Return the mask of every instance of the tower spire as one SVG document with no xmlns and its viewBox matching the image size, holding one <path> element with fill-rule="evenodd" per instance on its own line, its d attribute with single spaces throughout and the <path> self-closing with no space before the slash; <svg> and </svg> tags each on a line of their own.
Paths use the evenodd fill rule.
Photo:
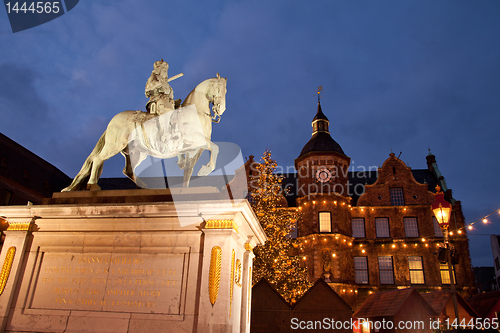
<svg viewBox="0 0 500 333">
<path fill-rule="evenodd" d="M 320 101 L 321 93 L 323 90 L 322 86 L 318 86 L 317 95 L 318 93 L 318 106 L 317 113 L 312 122 L 313 131 L 313 135 L 317 134 L 319 132 L 324 132 L 329 133 L 329 121 L 327 117 L 323 114 L 321 107 Z"/>
</svg>

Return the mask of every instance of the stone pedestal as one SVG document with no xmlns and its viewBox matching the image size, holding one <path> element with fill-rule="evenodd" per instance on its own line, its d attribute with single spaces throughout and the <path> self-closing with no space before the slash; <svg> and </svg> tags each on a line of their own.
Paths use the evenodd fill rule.
<svg viewBox="0 0 500 333">
<path fill-rule="evenodd" d="M 169 190 L 128 190 L 114 191 L 58 193 L 45 205 L 0 207 L 0 215 L 8 224 L 5 241 L 0 257 L 2 268 L 0 287 L 5 283 L 0 298 L 1 331 L 15 332 L 249 332 L 251 295 L 252 247 L 265 242 L 265 235 L 246 199 L 238 202 L 225 199 L 215 191 L 194 190 L 176 193 L 174 201 Z"/>
</svg>

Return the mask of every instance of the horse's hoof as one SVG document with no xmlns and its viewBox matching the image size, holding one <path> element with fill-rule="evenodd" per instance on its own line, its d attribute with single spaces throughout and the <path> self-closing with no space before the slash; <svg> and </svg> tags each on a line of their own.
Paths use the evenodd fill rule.
<svg viewBox="0 0 500 333">
<path fill-rule="evenodd" d="M 185 168 L 185 163 L 184 162 L 180 162 L 178 161 L 176 162 L 181 170 Z"/>
<path fill-rule="evenodd" d="M 206 176 L 212 172 L 214 170 L 206 166 L 202 166 L 199 171 L 197 175 L 200 176 Z"/>
<path fill-rule="evenodd" d="M 86 190 L 95 191 L 100 191 L 101 189 L 99 185 L 97 184 L 87 184 L 86 189 Z"/>
</svg>

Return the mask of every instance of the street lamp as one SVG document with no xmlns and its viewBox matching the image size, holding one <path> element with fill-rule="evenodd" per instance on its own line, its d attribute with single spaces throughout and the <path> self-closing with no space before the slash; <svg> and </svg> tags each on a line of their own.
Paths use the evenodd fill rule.
<svg viewBox="0 0 500 333">
<path fill-rule="evenodd" d="M 448 231 L 450 218 L 452 209 L 452 205 L 447 201 L 445 200 L 444 195 L 439 185 L 436 186 L 435 200 L 432 206 L 432 210 L 436 218 L 439 225 L 444 233 L 444 244 L 446 251 L 446 255 L 448 262 L 448 269 L 453 300 L 454 306 L 455 315 L 458 325 L 459 321 L 458 308 L 456 292 L 455 283 L 455 277 L 453 271 L 450 252 L 451 250 L 449 242 L 449 233 Z"/>
</svg>

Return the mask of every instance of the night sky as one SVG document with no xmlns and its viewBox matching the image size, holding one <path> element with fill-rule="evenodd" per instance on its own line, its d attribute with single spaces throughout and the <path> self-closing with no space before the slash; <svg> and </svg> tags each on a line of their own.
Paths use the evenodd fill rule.
<svg viewBox="0 0 500 333">
<path fill-rule="evenodd" d="M 392 150 L 411 168 L 424 169 L 429 146 L 456 199 L 461 200 L 467 223 L 476 221 L 500 207 L 497 175 L 500 171 L 498 126 L 500 121 L 500 0 L 440 0 L 402 0 L 254 1 L 187 1 L 97 1 L 81 0 L 73 10 L 49 23 L 13 34 L 5 10 L 0 11 L 0 132 L 4 134 L 59 168 L 69 176 L 74 177 L 113 116 L 123 110 L 145 110 L 144 87 L 156 60 L 162 58 L 168 62 L 170 76 L 183 72 L 185 76 L 170 83 L 177 98 L 184 98 L 198 83 L 219 73 L 228 79 L 227 108 L 220 123 L 213 126 L 213 141 L 234 143 L 240 146 L 244 156 L 261 156 L 266 147 L 283 168 L 290 167 L 311 135 L 311 121 L 317 109 L 317 86 L 323 86 L 322 109 L 330 121 L 330 133 L 351 159 L 352 170 L 383 164 Z M 489 234 L 500 234 L 500 214 L 494 213 L 487 224 L 475 223 L 475 230 L 469 233 L 473 266 L 493 266 Z M 123 157 L 117 156 L 105 163 L 103 177 L 122 177 Z"/>
</svg>

